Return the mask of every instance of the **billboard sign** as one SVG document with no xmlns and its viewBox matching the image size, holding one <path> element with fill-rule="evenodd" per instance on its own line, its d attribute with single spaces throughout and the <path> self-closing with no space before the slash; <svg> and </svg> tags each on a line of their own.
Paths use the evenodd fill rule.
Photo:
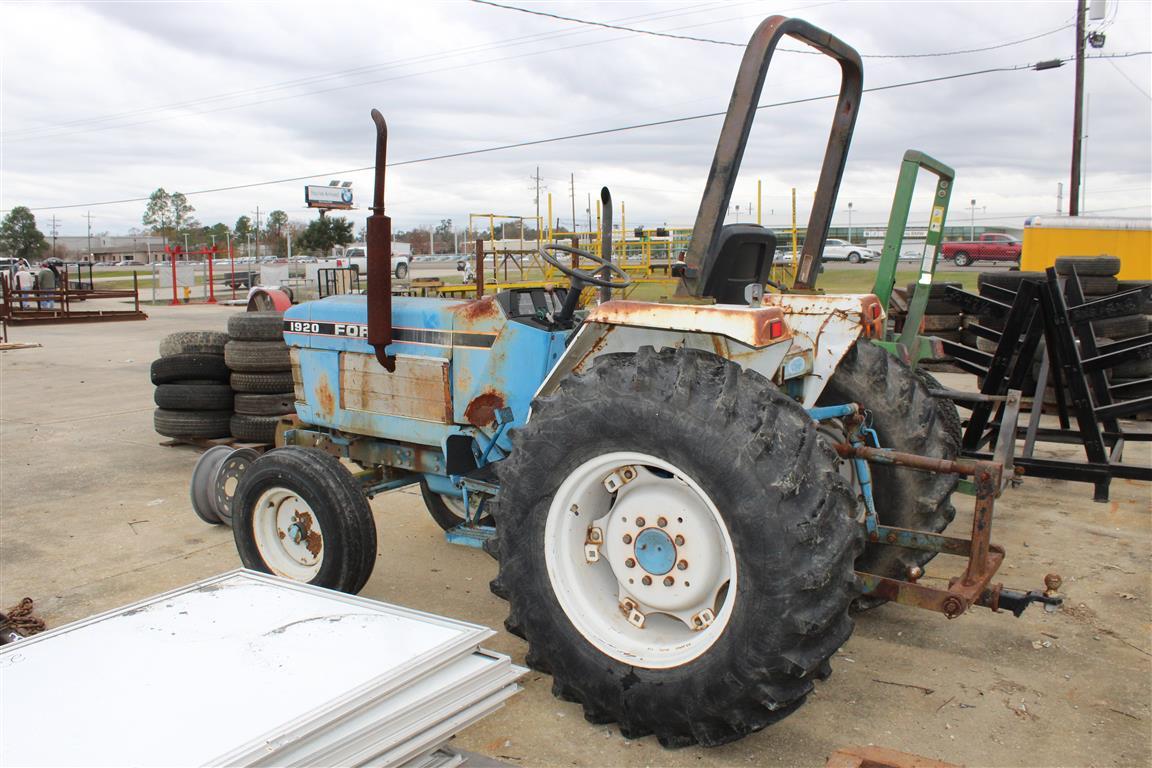
<svg viewBox="0 0 1152 768">
<path fill-rule="evenodd" d="M 353 192 L 350 186 L 336 186 L 306 185 L 305 190 L 305 201 L 308 207 L 331 209 L 351 209 L 353 205 Z"/>
</svg>

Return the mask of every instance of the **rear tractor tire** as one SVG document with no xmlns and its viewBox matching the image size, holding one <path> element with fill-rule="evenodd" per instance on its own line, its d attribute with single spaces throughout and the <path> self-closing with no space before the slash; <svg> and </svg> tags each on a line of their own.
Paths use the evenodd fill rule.
<svg viewBox="0 0 1152 768">
<path fill-rule="evenodd" d="M 373 571 L 377 548 L 376 529 L 369 504 L 358 482 L 338 459 L 318 449 L 293 446 L 269 451 L 253 461 L 240 478 L 231 506 L 234 539 L 242 562 L 248 568 L 315 585 L 354 594 L 364 586 Z"/>
<path fill-rule="evenodd" d="M 848 606 L 859 591 L 852 564 L 863 546 L 856 501 L 837 468 L 837 457 L 804 410 L 759 375 L 702 350 L 641 348 L 636 354 L 602 354 L 587 373 L 569 376 L 555 393 L 534 400 L 532 419 L 515 434 L 512 456 L 496 465 L 502 486 L 495 508 L 498 536 L 499 574 L 491 589 L 511 603 L 506 629 L 528 640 L 527 664 L 553 676 L 553 694 L 581 704 L 590 723 L 617 722 L 626 739 L 654 734 L 664 747 L 726 744 L 777 721 L 799 708 L 818 678 L 830 675 L 829 659 L 852 633 Z"/>
<path fill-rule="evenodd" d="M 849 350 L 834 373 L 819 400 L 818 406 L 855 402 L 868 410 L 882 447 L 935 458 L 955 460 L 960 443 L 960 420 L 952 400 L 932 398 L 929 392 L 931 376 L 918 374 L 891 354 L 865 340 L 861 340 Z M 943 531 L 956 515 L 950 496 L 957 485 L 957 475 L 931 473 L 872 463 L 873 494 L 880 524 L 936 532 Z M 935 554 L 883 544 L 870 544 L 856 563 L 857 570 L 907 581 L 910 568 L 925 565 Z M 857 604 L 858 608 L 874 607 L 883 601 L 863 597 Z"/>
</svg>

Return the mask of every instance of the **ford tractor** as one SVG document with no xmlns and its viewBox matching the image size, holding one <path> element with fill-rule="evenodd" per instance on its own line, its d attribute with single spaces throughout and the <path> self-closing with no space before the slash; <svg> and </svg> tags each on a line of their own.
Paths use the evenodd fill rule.
<svg viewBox="0 0 1152 768">
<path fill-rule="evenodd" d="M 370 497 L 417 483 L 430 513 L 452 542 L 484 547 L 500 561 L 491 589 L 510 604 L 505 628 L 527 642 L 527 664 L 552 675 L 555 695 L 581 704 L 589 722 L 616 722 L 627 738 L 653 734 L 666 746 L 723 744 L 762 728 L 798 709 L 853 629 L 849 608 L 896 601 L 956 617 L 975 606 L 1019 614 L 1030 602 L 1058 605 L 1055 582 L 1034 591 L 1012 590 L 992 581 L 1005 552 L 990 541 L 993 504 L 1012 476 L 1003 456 L 982 462 L 958 459 L 960 422 L 952 402 L 935 396 L 929 381 L 881 346 L 886 310 L 876 296 L 820 294 L 815 283 L 862 91 L 861 61 L 855 49 L 805 21 L 774 16 L 759 25 L 744 54 L 680 273 L 681 302 L 651 303 L 614 298 L 580 309 L 580 294 L 591 285 L 619 294 L 632 280 L 617 261 L 568 246 L 544 245 L 540 256 L 571 281 L 566 287 L 515 288 L 468 300 L 391 295 L 390 220 L 383 211 L 387 128 L 377 110 L 376 184 L 367 233 L 367 291 L 295 305 L 283 315 L 284 337 L 291 349 L 297 421 L 240 476 L 231 509 L 235 540 L 245 566 L 353 594 L 366 585 L 378 555 Z M 770 280 L 777 240 L 768 228 L 723 223 L 773 52 L 787 35 L 836 60 L 842 83 L 794 286 Z M 971 538 L 946 535 L 959 477 L 977 496 Z M 921 583 L 927 562 L 941 552 L 967 558 L 967 567 L 944 587 Z"/>
</svg>

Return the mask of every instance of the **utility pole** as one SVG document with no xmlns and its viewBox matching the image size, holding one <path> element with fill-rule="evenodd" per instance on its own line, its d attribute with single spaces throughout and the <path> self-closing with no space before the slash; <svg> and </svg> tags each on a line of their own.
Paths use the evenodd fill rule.
<svg viewBox="0 0 1152 768">
<path fill-rule="evenodd" d="M 1057 190 L 1057 214 L 1063 214 L 1063 183 L 1058 181 Z"/>
<path fill-rule="evenodd" d="M 89 210 L 86 215 L 87 223 L 87 241 L 88 245 L 87 249 L 88 253 L 88 260 L 92 262 L 93 258 L 91 239 L 91 226 L 92 216 Z"/>
<path fill-rule="evenodd" d="M 539 172 L 539 167 L 538 165 L 534 176 L 530 177 L 535 183 L 535 201 L 536 217 L 537 221 L 536 226 L 540 227 L 540 194 L 542 187 L 541 183 L 542 179 Z M 542 188 L 546 189 L 546 185 Z"/>
<path fill-rule="evenodd" d="M 258 205 L 255 211 L 254 211 L 256 218 L 255 236 L 256 254 L 259 258 L 259 242 L 260 222 L 261 212 Z"/>
<path fill-rule="evenodd" d="M 574 174 L 570 174 L 570 194 L 572 209 L 572 231 L 574 234 L 577 230 L 575 206 L 574 179 Z"/>
<path fill-rule="evenodd" d="M 1086 9 L 1086 0 L 1077 0 L 1076 30 L 1075 80 L 1074 103 L 1073 139 L 1069 196 L 1069 216 L 1079 216 L 1080 201 L 1081 165 L 1081 152 L 1083 112 L 1084 68 Z"/>
<path fill-rule="evenodd" d="M 588 219 L 588 230 L 591 234 L 592 230 L 591 205 L 592 205 L 590 191 L 587 195 L 587 205 L 586 212 Z"/>
<path fill-rule="evenodd" d="M 56 258 L 57 250 L 56 241 L 58 233 L 58 225 L 56 216 L 52 214 L 51 221 L 52 251 L 52 256 Z"/>
</svg>

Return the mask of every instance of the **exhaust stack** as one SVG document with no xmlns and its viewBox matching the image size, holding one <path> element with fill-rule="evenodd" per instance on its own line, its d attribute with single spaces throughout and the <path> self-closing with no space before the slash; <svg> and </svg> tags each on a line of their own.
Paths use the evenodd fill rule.
<svg viewBox="0 0 1152 768">
<path fill-rule="evenodd" d="M 384 214 L 384 194 L 387 142 L 387 127 L 385 119 L 377 109 L 372 109 L 371 116 L 377 131 L 375 171 L 375 182 L 371 214 L 367 221 L 367 328 L 368 342 L 374 349 L 376 358 L 387 371 L 395 372 L 395 357 L 387 355 L 387 347 L 393 342 L 392 319 L 391 269 L 392 254 L 391 239 L 391 219 Z"/>
</svg>

